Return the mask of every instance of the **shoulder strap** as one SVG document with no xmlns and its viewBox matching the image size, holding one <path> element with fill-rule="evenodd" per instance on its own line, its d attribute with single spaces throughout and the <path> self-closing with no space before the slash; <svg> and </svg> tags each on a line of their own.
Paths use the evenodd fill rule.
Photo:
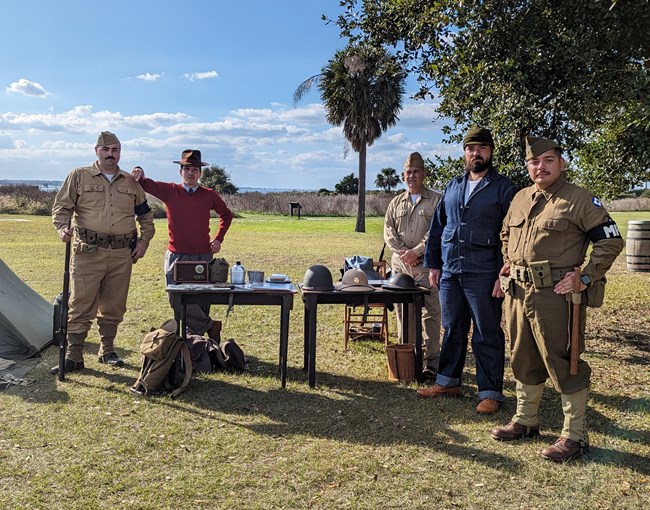
<svg viewBox="0 0 650 510">
<path fill-rule="evenodd" d="M 184 379 L 182 383 L 178 388 L 171 392 L 169 396 L 173 398 L 177 396 L 186 389 L 189 383 L 192 375 L 192 365 L 191 354 L 189 349 L 185 342 L 181 340 L 182 343 L 181 348 L 181 353 L 185 367 L 185 375 Z"/>
</svg>

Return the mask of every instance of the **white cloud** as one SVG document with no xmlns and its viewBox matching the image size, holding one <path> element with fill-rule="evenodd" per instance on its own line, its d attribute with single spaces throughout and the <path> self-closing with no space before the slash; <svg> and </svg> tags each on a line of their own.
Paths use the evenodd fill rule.
<svg viewBox="0 0 650 510">
<path fill-rule="evenodd" d="M 213 70 L 212 71 L 202 72 L 197 72 L 185 73 L 183 76 L 191 81 L 209 79 L 218 78 L 219 74 Z"/>
<path fill-rule="evenodd" d="M 141 74 L 137 76 L 136 75 L 136 79 L 144 81 L 156 81 L 163 77 L 165 73 L 161 74 L 157 74 L 157 73 L 153 74 L 146 72 L 148 73 Z"/>
<path fill-rule="evenodd" d="M 23 95 L 36 97 L 45 98 L 51 95 L 47 90 L 45 90 L 41 84 L 22 78 L 16 82 L 12 82 L 6 89 L 6 92 L 23 94 Z"/>
</svg>

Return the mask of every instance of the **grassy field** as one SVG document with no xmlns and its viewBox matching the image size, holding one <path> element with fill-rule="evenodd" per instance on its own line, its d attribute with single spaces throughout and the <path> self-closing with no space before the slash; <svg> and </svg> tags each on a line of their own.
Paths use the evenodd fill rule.
<svg viewBox="0 0 650 510">
<path fill-rule="evenodd" d="M 514 379 L 506 366 L 506 405 L 494 417 L 477 416 L 474 362 L 470 353 L 464 377 L 464 399 L 425 401 L 415 399 L 415 387 L 388 383 L 384 347 L 375 341 L 354 341 L 348 351 L 343 351 L 342 306 L 319 306 L 317 388 L 309 389 L 302 367 L 303 313 L 299 294 L 291 316 L 287 389 L 282 391 L 277 373 L 279 312 L 275 307 L 237 307 L 224 324 L 224 336 L 235 338 L 250 358 L 252 370 L 244 375 L 212 374 L 193 379 L 187 391 L 177 399 L 136 397 L 128 392 L 140 368 L 139 343 L 147 331 L 171 316 L 163 286 L 162 267 L 167 235 L 163 219 L 146 257 L 134 267 L 128 311 L 118 336 L 118 350 L 128 364 L 117 371 L 97 363 L 98 336 L 92 329 L 86 351 L 86 370 L 58 382 L 47 370 L 56 363 L 57 347 L 46 348 L 41 363 L 28 376 L 37 382 L 0 392 L 0 508 L 23 509 L 330 509 L 334 508 L 477 509 L 635 509 L 647 507 L 650 496 L 650 273 L 628 273 L 623 254 L 610 272 L 605 305 L 589 312 L 587 359 L 594 369 L 588 415 L 592 453 L 572 464 L 558 465 L 542 460 L 538 452 L 554 440 L 562 425 L 560 398 L 549 386 L 541 403 L 542 437 L 514 444 L 492 441 L 489 430 L 508 421 L 514 410 Z M 320 262 L 335 271 L 347 256 L 359 254 L 377 257 L 382 247 L 382 218 L 368 218 L 366 234 L 353 233 L 355 218 L 297 218 L 246 215 L 234 221 L 221 253 L 230 263 L 240 259 L 246 268 L 287 274 L 299 283 L 309 265 Z M 0 259 L 49 301 L 61 290 L 64 248 L 47 217 L 0 215 Z M 623 233 L 629 219 L 650 219 L 650 213 L 614 213 Z M 223 307 L 215 307 L 213 315 L 225 320 Z"/>
</svg>

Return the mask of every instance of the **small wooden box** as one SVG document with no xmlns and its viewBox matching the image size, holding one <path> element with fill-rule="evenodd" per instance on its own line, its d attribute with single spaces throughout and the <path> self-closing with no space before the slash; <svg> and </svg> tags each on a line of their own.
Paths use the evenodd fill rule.
<svg viewBox="0 0 650 510">
<path fill-rule="evenodd" d="M 174 265 L 174 281 L 177 283 L 208 283 L 209 279 L 208 262 L 202 261 L 177 261 Z"/>
</svg>

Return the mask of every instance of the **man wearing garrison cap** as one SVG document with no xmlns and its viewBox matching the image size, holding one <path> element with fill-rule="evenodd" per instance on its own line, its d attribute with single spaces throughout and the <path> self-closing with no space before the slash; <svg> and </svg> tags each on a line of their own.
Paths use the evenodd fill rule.
<svg viewBox="0 0 650 510">
<path fill-rule="evenodd" d="M 541 455 L 551 461 L 567 461 L 578 457 L 587 451 L 589 446 L 585 423 L 587 393 L 592 369 L 586 361 L 580 359 L 575 370 L 571 371 L 571 356 L 567 346 L 577 339 L 579 352 L 584 352 L 585 340 L 586 306 L 601 306 L 604 289 L 604 275 L 625 245 L 615 223 L 597 198 L 587 190 L 569 183 L 565 177 L 565 163 L 560 145 L 549 139 L 528 136 L 524 139 L 528 172 L 533 184 L 517 193 L 503 222 L 501 235 L 504 264 L 501 273 L 506 293 L 507 324 L 512 346 L 511 363 L 516 382 L 517 406 L 515 414 L 509 423 L 492 431 L 492 438 L 506 441 L 539 435 L 538 410 L 546 380 L 550 378 L 554 388 L 561 394 L 564 422 L 560 437 L 554 444 L 542 450 Z M 569 339 L 573 319 L 574 302 L 579 311 L 576 317 L 578 337 Z M 586 259 L 586 251 L 591 242 L 592 250 Z"/>
<path fill-rule="evenodd" d="M 118 367 L 124 364 L 115 351 L 115 340 L 118 326 L 124 316 L 133 264 L 144 255 L 154 234 L 153 216 L 147 203 L 145 193 L 130 174 L 121 170 L 118 165 L 121 154 L 121 143 L 115 134 L 104 130 L 98 137 L 95 149 L 97 160 L 92 166 L 77 168 L 70 173 L 56 196 L 52 211 L 53 224 L 63 242 L 72 242 L 71 258 L 69 315 L 64 370 L 70 372 L 84 368 L 83 346 L 93 320 L 97 319 L 100 341 L 98 362 Z M 58 374 L 58 364 L 51 371 Z M 140 227 L 139 234 L 136 226 L 136 220 Z"/>
<path fill-rule="evenodd" d="M 212 189 L 204 187 L 199 184 L 202 168 L 209 165 L 202 161 L 201 151 L 194 149 L 187 149 L 182 152 L 181 159 L 172 162 L 180 166 L 179 173 L 181 180 L 180 184 L 155 181 L 145 177 L 144 171 L 139 165 L 133 169 L 132 174 L 147 192 L 164 202 L 167 214 L 169 238 L 164 267 L 167 285 L 174 284 L 174 266 L 177 261 L 210 261 L 221 248 L 221 244 L 233 218 L 232 213 L 218 193 Z M 210 319 L 210 305 L 187 305 L 187 326 L 193 332 L 200 335 L 206 334 L 214 340 L 220 341 L 221 321 Z M 210 224 L 211 210 L 219 216 L 219 228 L 212 239 L 210 233 Z M 170 305 L 174 306 L 172 295 L 169 293 Z"/>
<path fill-rule="evenodd" d="M 492 414 L 498 411 L 503 401 L 503 379 L 505 359 L 505 337 L 500 325 L 503 293 L 499 285 L 498 273 L 502 265 L 499 237 L 501 224 L 515 192 L 514 184 L 495 170 L 492 163 L 494 144 L 491 131 L 477 126 L 470 129 L 463 140 L 465 174 L 452 179 L 447 185 L 432 221 L 425 252 L 424 266 L 428 268 L 431 285 L 439 288 L 444 334 L 436 383 L 433 387 L 416 390 L 419 398 L 456 397 L 461 395 L 461 380 L 467 352 L 468 333 L 473 323 L 472 349 L 476 362 L 476 374 L 479 402 L 475 410 L 481 414 Z"/>
<path fill-rule="evenodd" d="M 385 242 L 392 251 L 391 266 L 394 273 L 406 273 L 412 276 L 416 283 L 427 288 L 431 288 L 428 278 L 428 271 L 423 264 L 424 252 L 430 223 L 441 194 L 425 186 L 424 181 L 426 176 L 423 158 L 417 151 L 409 155 L 405 162 L 402 177 L 408 189 L 393 199 L 389 205 L 385 216 L 384 233 Z M 438 289 L 433 287 L 430 295 L 425 296 L 422 317 L 422 326 L 424 347 L 423 366 L 423 375 L 434 380 L 437 373 L 440 345 L 440 305 L 438 297 Z M 415 343 L 415 330 L 414 326 L 415 312 L 411 304 L 409 308 L 409 326 L 408 343 Z M 401 317 L 402 305 L 398 303 L 396 307 L 398 326 L 399 342 L 403 344 Z"/>
</svg>

